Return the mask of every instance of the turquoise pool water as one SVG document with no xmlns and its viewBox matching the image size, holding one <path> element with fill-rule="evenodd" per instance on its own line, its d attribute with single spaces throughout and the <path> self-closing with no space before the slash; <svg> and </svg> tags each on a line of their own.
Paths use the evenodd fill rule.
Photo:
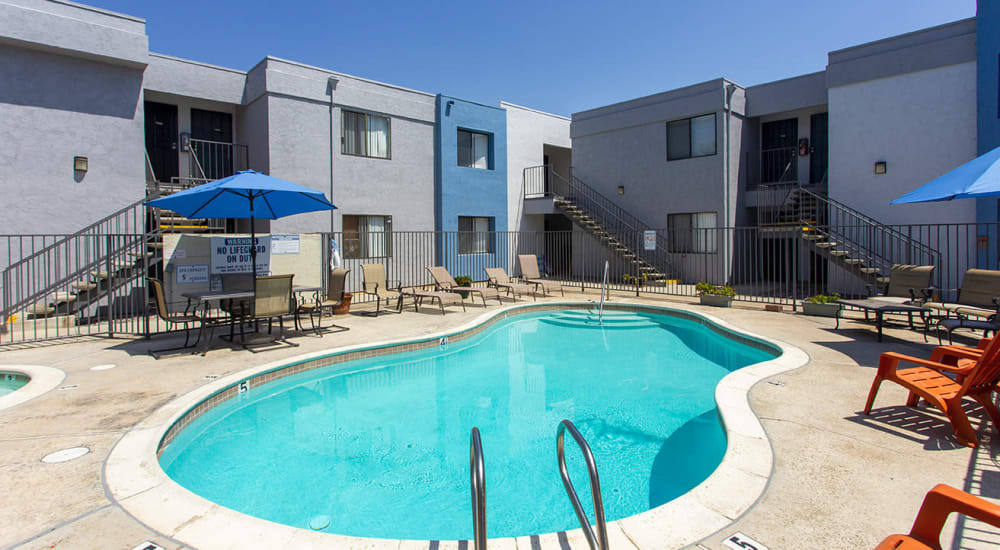
<svg viewBox="0 0 1000 550">
<path fill-rule="evenodd" d="M 27 384 L 30 379 L 26 374 L 0 371 L 0 397 L 13 392 Z"/>
<path fill-rule="evenodd" d="M 329 516 L 327 532 L 366 537 L 445 540 L 472 538 L 469 481 L 469 439 L 472 426 L 481 430 L 486 470 L 488 536 L 499 537 L 551 532 L 578 527 L 558 474 L 555 437 L 559 421 L 571 419 L 590 443 L 598 464 L 608 521 L 630 516 L 664 503 L 692 489 L 715 470 L 726 448 L 713 397 L 716 383 L 733 369 L 774 358 L 773 354 L 724 338 L 695 322 L 661 315 L 606 311 L 603 328 L 582 311 L 552 311 L 513 316 L 472 337 L 434 349 L 383 356 L 310 371 L 255 388 L 208 411 L 186 428 L 164 449 L 160 462 L 167 474 L 188 489 L 226 507 L 272 521 L 305 528 L 316 515 Z M 582 501 L 591 509 L 585 469 L 577 447 L 571 445 L 568 462 Z"/>
</svg>

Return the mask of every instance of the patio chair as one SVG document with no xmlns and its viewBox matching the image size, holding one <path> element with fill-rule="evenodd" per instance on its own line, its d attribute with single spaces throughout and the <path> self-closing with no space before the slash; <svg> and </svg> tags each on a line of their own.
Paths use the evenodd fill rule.
<svg viewBox="0 0 1000 550">
<path fill-rule="evenodd" d="M 464 311 L 466 311 L 465 302 L 459 294 L 451 292 L 430 290 L 419 289 L 412 287 L 408 287 L 401 290 L 404 295 L 413 297 L 414 303 L 415 311 L 419 313 L 419 307 L 423 302 L 424 299 L 430 299 L 432 303 L 437 300 L 442 316 L 445 314 L 445 305 L 461 305 Z"/>
<path fill-rule="evenodd" d="M 922 302 L 928 299 L 932 291 L 931 281 L 934 265 L 924 265 L 892 264 L 889 279 L 881 294 L 877 294 L 875 285 L 866 285 L 872 299 L 891 303 Z"/>
<path fill-rule="evenodd" d="M 427 268 L 435 282 L 435 289 L 450 292 L 478 294 L 481 298 L 485 308 L 487 305 L 486 298 L 495 298 L 502 304 L 497 290 L 493 288 L 483 287 L 459 286 L 444 266 L 435 266 Z"/>
<path fill-rule="evenodd" d="M 938 484 L 926 495 L 908 535 L 896 534 L 888 536 L 874 550 L 941 550 L 940 534 L 950 514 L 955 512 L 1000 528 L 1000 506 L 971 494 L 943 484 Z"/>
<path fill-rule="evenodd" d="M 1000 324 L 997 319 L 997 314 L 1000 310 L 1000 270 L 968 269 L 965 274 L 955 302 L 933 301 L 923 304 L 928 308 L 937 312 L 937 331 L 940 344 L 942 331 L 946 331 L 950 342 L 954 330 L 961 328 L 984 331 L 984 335 L 998 331 Z M 973 320 L 968 317 L 986 318 L 983 320 Z"/>
<path fill-rule="evenodd" d="M 342 304 L 344 300 L 346 281 L 346 277 L 350 270 L 346 269 L 332 269 L 329 275 L 327 294 L 324 298 L 317 295 L 314 301 L 304 301 L 297 306 L 296 313 L 296 324 L 299 325 L 299 315 L 304 313 L 309 317 L 311 326 L 318 336 L 322 336 L 322 326 L 323 311 L 328 308 L 332 310 Z M 330 327 L 336 327 L 344 331 L 350 329 L 334 324 Z"/>
<path fill-rule="evenodd" d="M 202 326 L 202 319 L 194 312 L 175 313 L 173 314 L 168 312 L 164 293 L 161 281 L 151 278 L 147 279 L 153 290 L 155 307 L 157 315 L 168 327 L 179 324 L 184 324 L 185 340 L 183 345 L 177 347 L 152 350 L 148 352 L 152 357 L 157 358 L 157 354 L 184 349 L 197 346 L 202 337 L 203 327 L 199 327 L 198 337 L 194 343 L 188 346 L 191 326 L 194 322 Z"/>
<path fill-rule="evenodd" d="M 538 269 L 537 257 L 533 254 L 526 255 L 518 255 L 518 259 L 521 272 L 521 277 L 526 283 L 533 284 L 536 290 L 540 287 L 543 291 L 543 295 L 548 295 L 549 290 L 554 290 L 558 289 L 564 297 L 564 290 L 559 282 L 546 279 L 542 279 Z"/>
<path fill-rule="evenodd" d="M 504 269 L 500 267 L 484 268 L 488 278 L 488 284 L 498 289 L 506 289 L 507 295 L 511 295 L 516 302 L 518 295 L 531 295 L 537 302 L 537 296 L 534 290 L 534 287 L 528 284 L 518 283 L 511 281 Z"/>
<path fill-rule="evenodd" d="M 991 399 L 991 393 L 1000 379 L 1000 338 L 993 338 L 982 352 L 974 355 L 970 354 L 968 358 L 975 359 L 974 363 L 956 366 L 943 363 L 941 355 L 932 355 L 932 361 L 892 352 L 881 353 L 878 369 L 872 384 L 863 413 L 869 414 L 882 381 L 887 380 L 903 386 L 910 392 L 906 405 L 915 406 L 920 398 L 942 411 L 949 419 L 960 443 L 975 448 L 979 442 L 962 406 L 963 397 L 972 397 L 985 408 L 995 426 L 1000 426 L 1000 412 Z M 902 361 L 918 366 L 904 369 L 898 368 Z M 958 375 L 955 380 L 945 373 Z"/>
<path fill-rule="evenodd" d="M 268 320 L 268 334 L 272 333 L 273 319 L 279 320 L 279 336 L 273 341 L 280 341 L 292 346 L 298 346 L 298 344 L 286 341 L 284 332 L 283 317 L 287 315 L 293 315 L 295 311 L 295 304 L 293 296 L 292 284 L 293 274 L 281 275 L 261 276 L 256 278 L 256 286 L 249 319 L 255 322 L 262 320 Z M 243 328 L 241 323 L 241 337 Z"/>
<path fill-rule="evenodd" d="M 382 300 L 386 300 L 387 305 L 393 299 L 397 300 L 396 313 L 402 313 L 402 297 L 400 281 L 393 281 L 397 283 L 395 287 L 390 287 L 386 278 L 385 266 L 382 264 L 362 264 L 363 282 L 363 293 L 376 296 L 376 308 L 375 317 L 380 313 Z"/>
</svg>

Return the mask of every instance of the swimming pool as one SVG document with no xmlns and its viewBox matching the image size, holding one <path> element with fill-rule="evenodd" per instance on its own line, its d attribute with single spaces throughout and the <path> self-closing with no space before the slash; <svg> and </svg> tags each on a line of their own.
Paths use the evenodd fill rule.
<svg viewBox="0 0 1000 550">
<path fill-rule="evenodd" d="M 440 347 L 354 361 L 281 378 L 211 408 L 178 433 L 163 450 L 160 463 L 169 476 L 192 491 L 229 508 L 288 525 L 304 527 L 316 516 L 328 516 L 331 521 L 324 531 L 355 536 L 441 540 L 468 538 L 471 529 L 468 490 L 468 433 L 474 425 L 481 429 L 486 460 L 489 537 L 560 531 L 576 525 L 557 472 L 554 438 L 559 419 L 571 418 L 591 443 L 600 469 L 608 521 L 643 512 L 689 491 L 712 472 L 725 453 L 726 439 L 717 420 L 713 394 L 717 381 L 736 368 L 774 358 L 778 352 L 764 345 L 746 345 L 692 318 L 632 312 L 608 312 L 603 327 L 578 310 L 522 314 L 494 324 L 475 336 Z M 569 464 L 583 501 L 589 500 L 582 463 L 572 451 Z"/>
<path fill-rule="evenodd" d="M 22 373 L 14 372 L 0 371 L 0 397 L 10 394 L 24 386 L 30 381 L 30 377 Z"/>
</svg>

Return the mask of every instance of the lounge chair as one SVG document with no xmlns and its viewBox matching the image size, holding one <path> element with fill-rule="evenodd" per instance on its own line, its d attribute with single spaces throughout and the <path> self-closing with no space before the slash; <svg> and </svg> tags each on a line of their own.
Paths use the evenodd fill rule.
<svg viewBox="0 0 1000 550">
<path fill-rule="evenodd" d="M 532 285 L 522 283 L 518 283 L 511 281 L 504 269 L 499 267 L 492 268 L 484 268 L 488 278 L 488 283 L 499 290 L 504 288 L 507 292 L 507 295 L 511 295 L 516 302 L 517 295 L 531 295 L 537 302 L 537 296 Z"/>
<path fill-rule="evenodd" d="M 1000 412 L 991 400 L 991 393 L 1000 379 L 1000 338 L 993 338 L 982 352 L 968 355 L 976 362 L 957 365 L 943 364 L 944 355 L 932 355 L 931 361 L 892 352 L 881 354 L 877 372 L 872 384 L 863 413 L 869 414 L 882 381 L 887 380 L 898 384 L 909 390 L 908 406 L 915 406 L 920 397 L 939 409 L 949 418 L 960 443 L 976 448 L 978 440 L 962 406 L 963 397 L 972 397 L 986 409 L 994 426 L 1000 426 Z M 898 368 L 902 361 L 918 366 L 902 369 Z M 956 379 L 949 378 L 945 373 L 957 375 Z"/>
<path fill-rule="evenodd" d="M 280 341 L 291 346 L 298 346 L 298 344 L 286 341 L 284 331 L 283 316 L 295 314 L 295 304 L 292 287 L 293 274 L 256 277 L 255 292 L 249 319 L 253 321 L 268 320 L 268 333 L 272 333 L 272 324 L 274 319 L 279 320 L 279 336 L 273 341 Z"/>
<path fill-rule="evenodd" d="M 891 535 L 882 541 L 874 550 L 941 550 L 940 534 L 950 514 L 955 512 L 1000 528 L 1000 506 L 979 497 L 943 484 L 938 484 L 926 495 L 908 535 L 897 534 Z"/>
<path fill-rule="evenodd" d="M 342 304 L 344 299 L 346 277 L 350 270 L 346 269 L 332 269 L 329 275 L 328 288 L 326 297 L 318 297 L 313 301 L 305 301 L 299 304 L 296 311 L 296 323 L 299 324 L 299 314 L 305 313 L 309 318 L 313 329 L 318 335 L 322 336 L 321 326 L 324 309 L 330 308 L 332 313 L 332 309 Z M 330 325 L 347 331 L 347 327 L 337 327 L 337 325 Z"/>
<path fill-rule="evenodd" d="M 1000 311 L 1000 271 L 979 269 L 968 269 L 964 275 L 961 287 L 955 302 L 933 301 L 925 303 L 924 306 L 936 311 L 940 317 L 938 321 L 937 330 L 940 344 L 942 330 L 946 331 L 950 340 L 953 331 L 960 328 L 984 330 L 984 335 L 992 331 L 996 333 L 1000 327 L 997 316 Z M 969 317 L 985 318 L 985 320 L 970 320 Z"/>
<path fill-rule="evenodd" d="M 933 273 L 934 265 L 922 265 L 895 264 L 891 266 L 889 281 L 881 294 L 876 294 L 874 285 L 867 285 L 872 299 L 892 303 L 900 304 L 906 302 L 922 302 L 929 298 L 932 291 L 931 280 Z"/>
<path fill-rule="evenodd" d="M 495 298 L 501 303 L 498 291 L 495 288 L 483 287 L 459 286 L 444 266 L 435 266 L 427 268 L 435 282 L 436 289 L 441 291 L 465 293 L 478 294 L 481 298 L 485 308 L 487 298 Z"/>
<path fill-rule="evenodd" d="M 385 266 L 382 264 L 362 264 L 363 280 L 363 293 L 376 296 L 376 308 L 375 317 L 380 313 L 382 300 L 385 300 L 387 305 L 392 300 L 397 300 L 396 313 L 402 313 L 402 298 L 401 287 L 398 280 L 395 287 L 390 287 L 386 278 Z"/>
<path fill-rule="evenodd" d="M 460 304 L 465 312 L 466 310 L 464 301 L 459 294 L 451 292 L 418 289 L 411 287 L 401 289 L 404 295 L 413 297 L 414 303 L 415 311 L 419 312 L 419 307 L 425 299 L 437 300 L 442 315 L 445 315 L 445 305 L 453 305 Z"/>
<path fill-rule="evenodd" d="M 184 324 L 185 340 L 183 345 L 181 346 L 156 350 L 149 350 L 149 354 L 157 359 L 157 354 L 185 349 L 196 346 L 202 337 L 203 328 L 199 329 L 198 337 L 194 343 L 188 347 L 191 325 L 195 323 L 202 324 L 202 319 L 194 312 L 190 313 L 186 311 L 183 313 L 169 313 L 166 303 L 162 283 L 158 280 L 151 278 L 147 279 L 153 290 L 157 316 L 169 327 L 178 324 Z"/>
<path fill-rule="evenodd" d="M 546 279 L 542 279 L 540 272 L 539 274 L 537 259 L 533 253 L 529 255 L 518 255 L 518 259 L 521 272 L 522 279 L 527 283 L 535 285 L 536 291 L 539 287 L 543 290 L 543 295 L 548 295 L 548 291 L 558 289 L 564 297 L 564 290 L 559 282 Z"/>
</svg>

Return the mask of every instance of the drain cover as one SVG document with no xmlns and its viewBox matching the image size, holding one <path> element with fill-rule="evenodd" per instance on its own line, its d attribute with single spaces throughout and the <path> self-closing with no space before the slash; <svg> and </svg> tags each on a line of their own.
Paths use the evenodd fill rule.
<svg viewBox="0 0 1000 550">
<path fill-rule="evenodd" d="M 52 464 L 70 461 L 81 457 L 90 452 L 90 449 L 86 447 L 74 447 L 51 453 L 42 458 L 42 462 Z"/>
<path fill-rule="evenodd" d="M 314 530 L 321 530 L 327 527 L 330 523 L 330 517 L 326 515 L 318 515 L 309 520 L 309 527 Z"/>
<path fill-rule="evenodd" d="M 213 374 L 209 374 L 204 376 L 204 379 L 206 379 L 210 380 L 219 378 L 219 375 Z"/>
<path fill-rule="evenodd" d="M 98 365 L 90 368 L 90 370 L 94 371 L 98 371 L 109 370 L 114 368 L 118 365 L 114 364 L 101 364 L 103 365 Z"/>
<path fill-rule="evenodd" d="M 65 385 L 58 388 L 58 390 L 74 390 L 78 388 L 79 386 L 75 384 L 71 384 L 69 385 Z"/>
</svg>

